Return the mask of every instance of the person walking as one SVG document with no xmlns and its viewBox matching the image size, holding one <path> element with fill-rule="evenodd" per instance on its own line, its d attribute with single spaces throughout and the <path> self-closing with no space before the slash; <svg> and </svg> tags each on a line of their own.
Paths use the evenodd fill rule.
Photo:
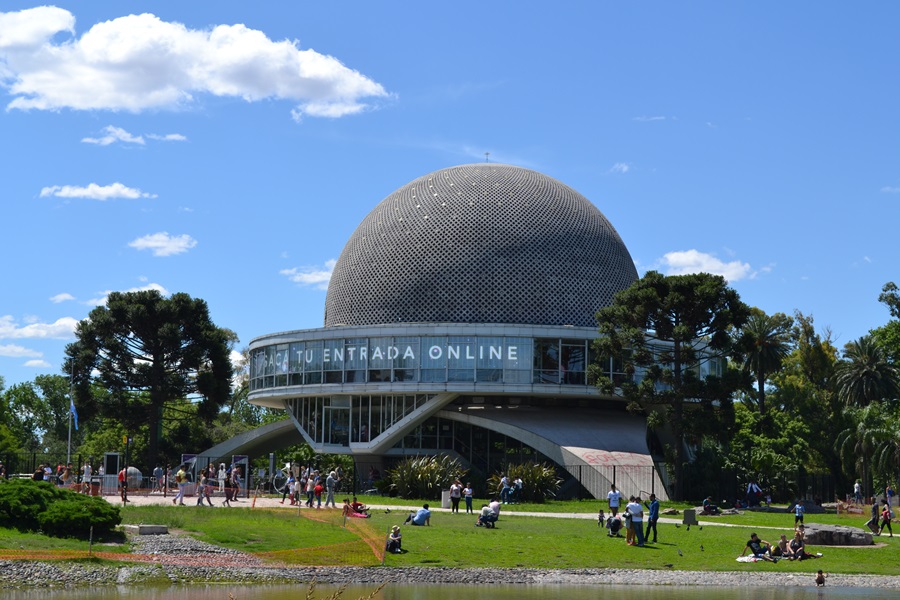
<svg viewBox="0 0 900 600">
<path fill-rule="evenodd" d="M 326 479 L 326 494 L 325 507 L 328 508 L 330 502 L 332 508 L 336 508 L 335 494 L 338 478 L 335 471 L 331 471 Z"/>
<path fill-rule="evenodd" d="M 608 499 L 608 505 L 611 513 L 614 518 L 617 515 L 619 507 L 623 497 L 620 491 L 616 489 L 614 482 L 610 487 L 610 490 L 607 495 Z"/>
<path fill-rule="evenodd" d="M 187 484 L 186 479 L 186 473 L 184 469 L 184 465 L 180 465 L 178 471 L 176 472 L 175 479 L 178 489 L 176 496 L 172 500 L 173 504 L 184 505 L 183 501 Z"/>
<path fill-rule="evenodd" d="M 883 509 L 881 513 L 882 520 L 880 528 L 879 535 L 884 532 L 885 526 L 889 532 L 891 538 L 893 537 L 892 532 L 891 521 L 893 517 L 893 513 L 891 508 L 886 498 L 885 500 Z"/>
</svg>

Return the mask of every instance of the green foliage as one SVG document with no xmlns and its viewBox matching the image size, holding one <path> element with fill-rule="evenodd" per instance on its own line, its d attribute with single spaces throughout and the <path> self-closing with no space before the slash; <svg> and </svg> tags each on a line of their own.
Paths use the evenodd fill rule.
<svg viewBox="0 0 900 600">
<path fill-rule="evenodd" d="M 110 293 L 106 304 L 91 311 L 89 318 L 79 322 L 76 329 L 77 341 L 67 346 L 64 371 L 73 375 L 79 414 L 85 420 L 100 416 L 121 422 L 130 433 L 146 425 L 148 437 L 145 464 L 157 462 L 163 410 L 169 404 L 193 399 L 197 418 L 204 423 L 211 420 L 230 397 L 232 370 L 229 353 L 235 334 L 212 324 L 206 303 L 181 292 L 165 298 L 156 290 L 127 293 Z M 182 444 L 191 432 L 177 423 L 174 433 Z M 95 384 L 106 390 L 105 396 L 91 393 Z"/>
<path fill-rule="evenodd" d="M 67 537 L 86 538 L 90 535 L 92 526 L 94 536 L 103 536 L 113 531 L 121 520 L 119 508 L 102 499 L 69 492 L 69 498 L 57 500 L 49 505 L 46 511 L 38 515 L 38 520 L 41 529 L 45 534 L 57 537 Z"/>
<path fill-rule="evenodd" d="M 844 359 L 837 364 L 835 375 L 837 394 L 847 406 L 865 406 L 877 400 L 895 400 L 900 392 L 900 371 L 887 360 L 879 346 L 870 334 L 846 344 L 844 351 Z"/>
<path fill-rule="evenodd" d="M 771 411 L 765 416 L 740 404 L 735 407 L 736 429 L 726 460 L 726 467 L 737 471 L 739 479 L 743 481 L 756 480 L 764 489 L 774 487 L 774 481 L 783 477 L 785 472 L 793 472 L 806 463 L 809 452 L 809 429 L 804 420 L 781 411 Z M 762 422 L 768 422 L 769 426 L 763 427 Z"/>
<path fill-rule="evenodd" d="M 698 442 L 706 435 L 719 435 L 730 426 L 732 395 L 745 384 L 740 373 L 725 366 L 726 358 L 741 362 L 740 348 L 734 343 L 734 333 L 749 318 L 750 310 L 720 276 L 701 274 L 666 276 L 651 270 L 629 287 L 616 295 L 612 305 L 597 312 L 600 336 L 595 345 L 597 359 L 604 362 L 610 357 L 621 362 L 623 371 L 635 377 L 615 383 L 598 376 L 598 386 L 604 394 L 619 394 L 629 401 L 638 403 L 648 412 L 656 408 L 664 410 L 674 441 L 675 498 L 682 498 L 684 493 L 683 448 L 685 442 Z M 595 367 L 590 370 L 596 376 L 601 370 Z"/>
<path fill-rule="evenodd" d="M 393 468 L 387 471 L 386 477 L 391 489 L 396 491 L 399 496 L 406 498 L 418 498 L 432 500 L 439 500 L 441 490 L 448 489 L 452 482 L 465 476 L 467 470 L 463 468 L 458 460 L 445 455 L 437 456 L 423 456 L 409 457 L 399 463 Z"/>
<path fill-rule="evenodd" d="M 554 467 L 545 463 L 528 462 L 519 464 L 508 464 L 505 469 L 490 476 L 488 480 L 488 489 L 494 493 L 499 494 L 501 489 L 500 481 L 503 474 L 506 474 L 510 482 L 520 477 L 523 483 L 522 492 L 522 500 L 531 503 L 543 503 L 547 500 L 554 498 L 562 483 Z"/>
<path fill-rule="evenodd" d="M 762 413 L 766 413 L 766 384 L 770 376 L 781 369 L 785 358 L 791 350 L 790 335 L 794 319 L 780 312 L 770 316 L 758 309 L 752 309 L 750 317 L 738 333 L 736 341 L 744 355 L 743 370 L 755 379 L 757 388 L 757 408 Z"/>
<path fill-rule="evenodd" d="M 0 527 L 13 527 L 22 531 L 34 531 L 41 530 L 48 535 L 63 537 L 86 537 L 93 525 L 95 535 L 103 535 L 111 531 L 121 520 L 119 510 L 101 498 L 82 495 L 69 490 L 57 488 L 48 483 L 25 480 L 0 481 Z"/>
</svg>

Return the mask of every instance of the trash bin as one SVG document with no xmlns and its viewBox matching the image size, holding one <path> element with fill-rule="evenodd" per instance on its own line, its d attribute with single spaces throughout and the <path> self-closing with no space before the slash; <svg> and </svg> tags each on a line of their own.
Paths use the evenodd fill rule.
<svg viewBox="0 0 900 600">
<path fill-rule="evenodd" d="M 441 508 L 451 508 L 450 493 L 450 489 L 446 490 L 441 490 Z"/>
</svg>

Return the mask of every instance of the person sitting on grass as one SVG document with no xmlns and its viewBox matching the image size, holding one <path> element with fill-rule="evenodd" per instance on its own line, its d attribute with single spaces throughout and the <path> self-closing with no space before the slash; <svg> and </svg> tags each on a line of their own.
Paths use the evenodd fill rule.
<svg viewBox="0 0 900 600">
<path fill-rule="evenodd" d="M 771 545 L 766 541 L 759 538 L 756 533 L 751 533 L 749 541 L 746 544 L 740 556 L 744 556 L 749 548 L 751 555 L 756 558 L 772 562 L 776 562 L 770 555 L 770 551 Z"/>
<path fill-rule="evenodd" d="M 771 548 L 770 555 L 774 557 L 785 558 L 789 559 L 792 557 L 792 553 L 789 542 L 787 539 L 786 534 L 781 534 L 779 541 Z"/>
<path fill-rule="evenodd" d="M 371 515 L 365 514 L 367 513 L 356 512 L 351 504 L 349 499 L 344 499 L 344 502 L 342 512 L 343 517 L 348 518 L 367 518 Z"/>
<path fill-rule="evenodd" d="M 401 553 L 402 535 L 401 537 L 400 527 L 395 525 L 392 529 L 387 541 L 386 550 L 389 553 L 394 553 L 398 554 Z"/>
<path fill-rule="evenodd" d="M 719 509 L 716 505 L 712 503 L 712 499 L 710 495 L 702 502 L 703 509 L 702 514 L 707 515 L 715 515 L 719 513 Z"/>
<path fill-rule="evenodd" d="M 358 513 L 364 514 L 368 516 L 367 512 L 368 508 L 364 503 L 359 502 L 356 496 L 353 496 L 352 501 L 350 504 L 353 510 Z"/>
<path fill-rule="evenodd" d="M 819 556 L 807 552 L 805 547 L 804 534 L 799 531 L 797 531 L 790 543 L 791 555 L 790 560 L 804 560 L 818 557 Z"/>
<path fill-rule="evenodd" d="M 429 509 L 429 505 L 425 503 L 422 508 L 414 513 L 410 513 L 405 522 L 406 523 L 410 523 L 415 526 L 430 526 L 430 519 L 431 513 Z"/>
</svg>

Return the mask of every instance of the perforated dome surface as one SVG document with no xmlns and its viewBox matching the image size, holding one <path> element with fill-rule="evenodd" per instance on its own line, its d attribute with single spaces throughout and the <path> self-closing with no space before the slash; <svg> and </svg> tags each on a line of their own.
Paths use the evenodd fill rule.
<svg viewBox="0 0 900 600">
<path fill-rule="evenodd" d="M 605 216 L 585 197 L 551 177 L 518 167 L 487 162 L 443 169 L 419 178 L 398 189 L 375 207 L 352 234 L 333 271 L 326 299 L 325 326 L 436 322 L 595 326 L 594 312 L 611 303 L 613 295 L 637 280 L 637 273 L 627 248 Z"/>
</svg>

